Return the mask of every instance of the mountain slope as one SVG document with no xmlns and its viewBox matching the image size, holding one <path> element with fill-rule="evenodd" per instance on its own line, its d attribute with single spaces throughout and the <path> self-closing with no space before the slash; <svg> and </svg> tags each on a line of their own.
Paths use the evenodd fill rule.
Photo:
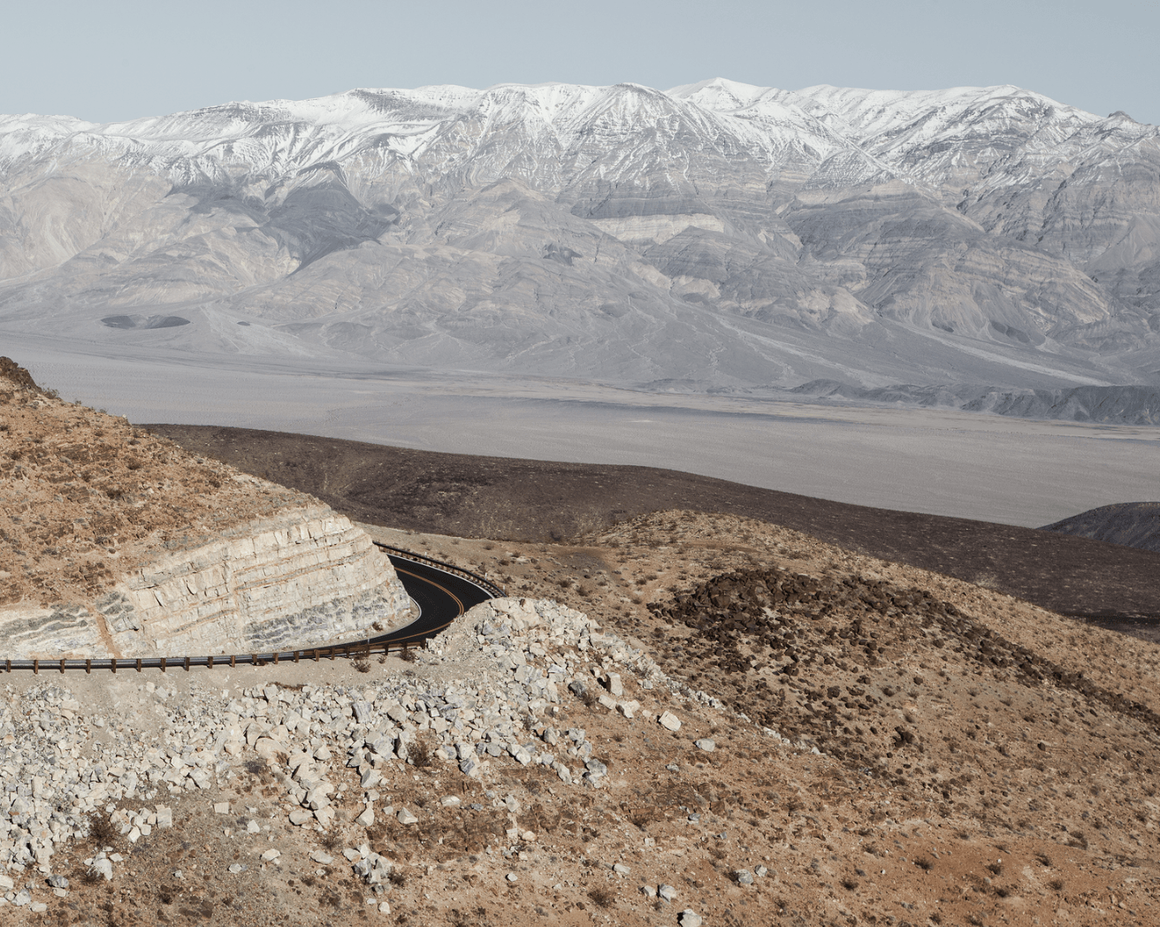
<svg viewBox="0 0 1160 927">
<path fill-rule="evenodd" d="M 1160 552 L 1160 502 L 1139 502 L 1135 503 L 1123 503 L 1099 507 L 1046 526 L 1042 530 L 1060 532 L 1140 549 Z"/>
<path fill-rule="evenodd" d="M 635 383 L 678 378 L 708 386 L 792 386 L 824 376 L 868 387 L 971 383 L 1013 389 L 1160 383 L 1160 133 L 1118 114 L 1104 119 L 1010 86 L 906 93 L 818 87 L 792 92 L 715 80 L 662 92 L 633 84 L 599 87 L 561 85 L 361 90 L 313 100 L 234 104 L 104 127 L 60 117 L 0 117 L 0 328 L 68 333 L 111 345 L 164 342 L 196 352 L 361 356 L 451 367 L 489 367 Z"/>
<path fill-rule="evenodd" d="M 63 401 L 37 387 L 25 369 L 0 356 L 0 655 L 7 659 L 192 655 L 328 643 L 337 637 L 361 633 L 372 624 L 393 625 L 410 617 L 410 602 L 391 565 L 358 527 L 314 499 L 201 458 L 132 427 L 126 420 Z"/>
</svg>

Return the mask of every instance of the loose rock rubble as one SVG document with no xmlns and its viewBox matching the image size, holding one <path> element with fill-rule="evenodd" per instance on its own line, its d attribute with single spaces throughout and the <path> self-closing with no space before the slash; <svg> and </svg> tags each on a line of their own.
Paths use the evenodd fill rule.
<svg viewBox="0 0 1160 927">
<path fill-rule="evenodd" d="M 327 831 L 335 822 L 335 803 L 347 787 L 336 782 L 341 766 L 358 774 L 361 825 L 370 829 L 378 817 L 391 816 L 403 827 L 420 821 L 409 807 L 391 808 L 380 792 L 388 767 L 441 765 L 464 778 L 486 779 L 495 764 L 547 767 L 568 787 L 599 789 L 609 773 L 586 729 L 552 723 L 569 691 L 623 719 L 676 731 L 682 723 L 664 704 L 675 694 L 720 711 L 724 705 L 667 677 L 650 658 L 601 630 L 584 614 L 547 600 L 505 599 L 479 605 L 415 657 L 416 670 L 359 686 L 319 685 L 250 687 L 234 698 L 204 687 L 195 699 L 178 702 L 164 682 L 144 685 L 161 720 L 154 738 L 132 730 L 124 719 L 111 720 L 85 711 L 62 682 L 39 685 L 0 709 L 0 811 L 0 866 L 30 884 L 19 891 L 13 878 L 0 903 L 21 905 L 67 891 L 67 881 L 52 869 L 59 848 L 86 835 L 102 815 L 131 844 L 173 824 L 170 796 L 215 790 L 257 770 L 267 772 L 282 791 L 285 816 L 292 825 Z M 383 887 L 390 876 L 392 863 L 365 844 L 344 851 L 353 873 L 369 887 Z M 114 880 L 122 855 L 102 849 L 83 862 L 96 879 Z M 654 705 L 625 697 L 624 676 L 632 675 L 640 692 L 657 694 Z M 228 801 L 212 801 L 214 814 L 230 817 L 233 809 Z M 262 862 L 276 863 L 281 853 L 274 847 L 262 853 Z M 335 857 L 319 851 L 309 859 L 330 866 Z M 511 796 L 505 800 L 513 821 L 520 804 Z M 449 794 L 443 806 L 457 808 L 460 798 Z M 626 876 L 631 870 L 617 862 L 612 870 Z M 251 819 L 247 830 L 257 834 L 260 825 Z"/>
</svg>

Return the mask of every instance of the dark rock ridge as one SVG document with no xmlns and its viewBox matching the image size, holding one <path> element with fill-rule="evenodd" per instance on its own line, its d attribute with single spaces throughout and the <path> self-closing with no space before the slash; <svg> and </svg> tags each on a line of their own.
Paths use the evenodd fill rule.
<svg viewBox="0 0 1160 927">
<path fill-rule="evenodd" d="M 1115 504 L 1096 508 L 1046 526 L 1041 530 L 1058 532 L 1160 553 L 1160 502 L 1136 502 Z"/>
<path fill-rule="evenodd" d="M 957 386 L 953 384 L 922 386 L 904 384 L 873 388 L 864 388 L 833 380 L 810 381 L 787 392 L 814 400 L 846 400 L 861 404 L 913 405 L 919 407 L 939 407 L 1025 418 L 1113 424 L 1160 425 L 1160 388 L 1149 386 L 1086 386 L 1070 388 L 1007 390 L 975 386 Z"/>
</svg>

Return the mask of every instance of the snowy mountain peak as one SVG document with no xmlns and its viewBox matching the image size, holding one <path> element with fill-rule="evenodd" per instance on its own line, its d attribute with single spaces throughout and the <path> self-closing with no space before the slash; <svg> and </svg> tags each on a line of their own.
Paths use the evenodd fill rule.
<svg viewBox="0 0 1160 927">
<path fill-rule="evenodd" d="M 302 101 L 241 102 L 104 126 L 61 117 L 0 116 L 0 322 L 34 327 L 48 318 L 83 339 L 169 339 L 193 349 L 350 352 L 405 363 L 459 364 L 643 380 L 673 378 L 727 386 L 826 378 L 873 384 L 947 382 L 959 377 L 1011 386 L 1107 383 L 1160 370 L 1160 131 L 1117 114 L 1105 119 L 1012 86 L 904 92 L 821 86 L 791 92 L 716 78 L 663 91 L 641 85 L 501 84 L 481 90 L 450 85 L 403 89 L 356 89 Z M 100 321 L 154 317 L 186 320 L 163 330 Z"/>
</svg>

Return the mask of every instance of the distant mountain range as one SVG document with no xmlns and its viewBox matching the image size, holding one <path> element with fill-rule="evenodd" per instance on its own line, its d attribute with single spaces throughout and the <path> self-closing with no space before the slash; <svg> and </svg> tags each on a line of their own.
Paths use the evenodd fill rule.
<svg viewBox="0 0 1160 927">
<path fill-rule="evenodd" d="M 907 383 L 901 394 L 1003 396 L 1090 390 L 1139 386 L 1130 404 L 1152 422 L 1160 411 L 1160 132 L 1121 113 L 1101 118 L 1016 87 L 890 92 L 817 87 L 791 93 L 718 79 L 662 92 L 641 86 L 503 85 L 483 91 L 447 86 L 407 90 L 362 90 L 301 102 L 243 103 L 113 125 L 34 115 L 0 117 L 0 330 L 44 332 L 119 345 L 157 344 L 197 352 L 359 359 L 445 368 L 515 371 L 681 390 L 787 390 L 818 379 L 869 392 Z M 1051 415 L 1052 403 L 1013 403 L 1005 411 Z"/>
</svg>

